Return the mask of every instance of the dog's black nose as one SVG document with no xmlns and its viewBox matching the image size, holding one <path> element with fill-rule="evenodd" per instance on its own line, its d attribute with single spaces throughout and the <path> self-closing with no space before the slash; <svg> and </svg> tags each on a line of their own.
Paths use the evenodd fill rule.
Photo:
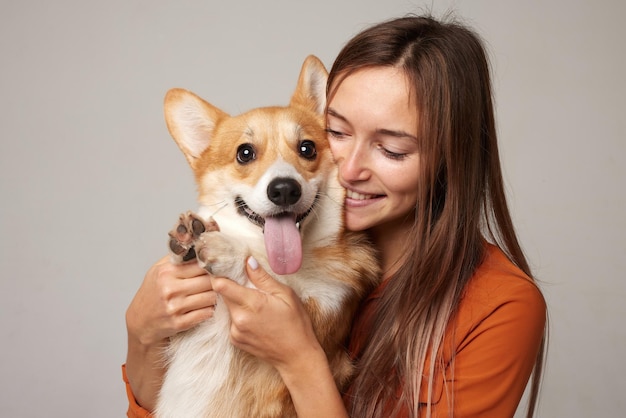
<svg viewBox="0 0 626 418">
<path fill-rule="evenodd" d="M 267 190 L 267 195 L 270 201 L 279 206 L 285 206 L 294 204 L 301 198 L 301 188 L 299 183 L 295 180 L 291 178 L 276 178 L 269 183 Z"/>
</svg>

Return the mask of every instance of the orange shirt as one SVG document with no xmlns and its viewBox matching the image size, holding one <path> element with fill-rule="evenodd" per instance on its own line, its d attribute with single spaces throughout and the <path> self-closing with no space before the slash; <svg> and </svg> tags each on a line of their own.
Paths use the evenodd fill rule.
<svg viewBox="0 0 626 418">
<path fill-rule="evenodd" d="M 530 375 L 541 343 L 546 317 L 546 306 L 542 295 L 534 283 L 520 270 L 511 263 L 501 250 L 494 246 L 488 245 L 484 260 L 468 283 L 460 303 L 457 316 L 445 338 L 444 345 L 444 364 L 448 364 L 452 355 L 449 346 L 455 349 L 454 387 L 454 416 L 465 418 L 473 417 L 492 418 L 513 417 Z M 376 301 L 386 283 L 382 283 L 364 302 L 360 315 L 355 321 L 350 347 L 352 352 L 358 351 L 376 308 Z M 444 386 L 449 386 L 451 379 L 451 370 L 446 370 L 436 378 L 432 407 L 433 417 L 441 418 L 449 416 L 450 400 Z M 123 369 L 129 403 L 128 418 L 146 418 L 152 416 L 137 404 Z"/>
<path fill-rule="evenodd" d="M 546 318 L 546 306 L 543 296 L 528 276 L 510 262 L 499 248 L 488 244 L 484 260 L 466 286 L 455 319 L 450 325 L 444 337 L 443 360 L 441 364 L 450 365 L 453 349 L 455 356 L 454 371 L 447 369 L 435 376 L 431 412 L 434 418 L 448 417 L 452 408 L 455 417 L 467 417 L 496 418 L 513 417 L 531 373 L 541 344 Z M 350 346 L 351 353 L 357 358 L 377 308 L 377 300 L 387 283 L 383 282 L 364 302 L 354 325 Z M 421 404 L 427 403 L 427 388 L 423 382 L 420 397 Z M 454 393 L 453 405 L 449 405 L 453 399 L 444 388 L 451 388 Z M 408 411 L 404 409 L 402 417 L 409 417 Z M 386 408 L 391 411 L 394 405 L 390 404 Z M 351 398 L 345 396 L 346 403 Z"/>
</svg>

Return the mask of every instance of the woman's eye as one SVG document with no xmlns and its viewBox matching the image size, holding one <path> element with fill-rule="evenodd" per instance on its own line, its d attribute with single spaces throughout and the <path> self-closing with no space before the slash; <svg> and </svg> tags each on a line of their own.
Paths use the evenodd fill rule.
<svg viewBox="0 0 626 418">
<path fill-rule="evenodd" d="M 316 147 L 314 142 L 310 140 L 304 140 L 300 142 L 299 147 L 298 149 L 301 156 L 308 160 L 313 160 L 317 157 Z"/>
<path fill-rule="evenodd" d="M 236 157 L 237 161 L 241 164 L 246 164 L 256 159 L 256 152 L 252 144 L 245 143 L 238 146 Z"/>
<path fill-rule="evenodd" d="M 396 160 L 401 160 L 405 158 L 406 156 L 406 154 L 395 153 L 390 151 L 386 151 L 386 155 L 390 158 Z"/>
<path fill-rule="evenodd" d="M 335 138 L 341 138 L 345 136 L 345 134 L 341 132 L 328 128 L 326 128 L 326 132 L 330 135 Z"/>
<path fill-rule="evenodd" d="M 395 160 L 400 160 L 404 159 L 407 155 L 406 153 L 400 153 L 392 151 L 386 148 L 379 144 L 377 147 L 386 157 Z"/>
</svg>

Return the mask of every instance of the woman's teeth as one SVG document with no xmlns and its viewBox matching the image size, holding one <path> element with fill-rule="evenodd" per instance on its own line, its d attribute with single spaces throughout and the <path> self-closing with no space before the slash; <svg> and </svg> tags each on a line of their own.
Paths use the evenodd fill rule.
<svg viewBox="0 0 626 418">
<path fill-rule="evenodd" d="M 372 195 L 367 195 L 355 192 L 350 190 L 346 190 L 346 194 L 347 198 L 358 200 L 367 200 L 372 198 L 376 196 Z"/>
</svg>

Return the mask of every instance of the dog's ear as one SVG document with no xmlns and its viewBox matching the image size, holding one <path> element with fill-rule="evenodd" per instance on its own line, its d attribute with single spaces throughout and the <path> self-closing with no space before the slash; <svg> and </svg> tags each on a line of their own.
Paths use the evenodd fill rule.
<svg viewBox="0 0 626 418">
<path fill-rule="evenodd" d="M 326 85 L 328 77 L 328 73 L 323 63 L 316 56 L 310 55 L 304 60 L 295 92 L 291 99 L 290 105 L 295 106 L 304 107 L 314 112 L 319 115 L 324 115 L 326 104 Z"/>
<path fill-rule="evenodd" d="M 182 151 L 192 168 L 196 168 L 200 157 L 209 146 L 211 142 L 216 125 L 220 119 L 230 116 L 193 93 L 183 89 L 172 89 L 167 92 L 164 102 L 164 112 L 167 126 L 170 133 Z"/>
</svg>

